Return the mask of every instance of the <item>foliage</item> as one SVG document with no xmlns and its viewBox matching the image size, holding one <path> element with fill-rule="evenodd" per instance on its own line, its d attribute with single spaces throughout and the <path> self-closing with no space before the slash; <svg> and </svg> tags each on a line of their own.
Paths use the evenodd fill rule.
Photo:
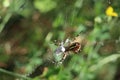
<svg viewBox="0 0 120 80">
<path fill-rule="evenodd" d="M 6 80 L 10 79 L 12 80 L 17 78 L 19 79 L 28 80 L 32 79 L 33 80 L 119 80 L 120 78 L 119 68 L 120 66 L 120 31 L 119 10 L 120 4 L 119 6 L 120 1 L 108 0 L 98 0 L 100 1 L 94 0 L 1 0 L 0 3 L 0 60 L 0 80 Z M 82 51 L 77 54 L 72 53 L 64 60 L 62 64 L 58 64 L 54 63 L 53 58 L 53 54 L 57 47 L 57 41 L 60 42 L 64 41 L 67 39 L 73 39 L 79 34 L 83 36 L 83 34 L 86 42 L 88 43 L 82 45 Z"/>
</svg>

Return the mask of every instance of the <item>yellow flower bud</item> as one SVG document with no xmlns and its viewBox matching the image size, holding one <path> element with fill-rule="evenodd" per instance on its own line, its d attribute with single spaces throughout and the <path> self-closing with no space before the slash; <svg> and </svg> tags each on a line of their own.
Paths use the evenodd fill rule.
<svg viewBox="0 0 120 80">
<path fill-rule="evenodd" d="M 114 13 L 114 9 L 110 6 L 106 9 L 106 14 L 107 16 L 111 16 L 118 17 L 118 15 L 115 11 Z"/>
</svg>

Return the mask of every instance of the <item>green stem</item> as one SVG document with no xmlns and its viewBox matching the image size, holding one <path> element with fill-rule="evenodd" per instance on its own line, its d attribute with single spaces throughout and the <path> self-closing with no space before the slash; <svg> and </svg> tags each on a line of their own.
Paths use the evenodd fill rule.
<svg viewBox="0 0 120 80">
<path fill-rule="evenodd" d="M 0 68 L 0 72 L 13 76 L 18 77 L 16 78 L 21 78 L 27 80 L 31 80 L 31 78 L 29 78 L 23 75 L 19 75 L 21 74 L 11 72 Z"/>
<path fill-rule="evenodd" d="M 8 13 L 3 20 L 3 21 L 0 25 L 0 33 L 1 33 L 5 26 L 8 21 L 12 15 L 11 13 Z"/>
</svg>

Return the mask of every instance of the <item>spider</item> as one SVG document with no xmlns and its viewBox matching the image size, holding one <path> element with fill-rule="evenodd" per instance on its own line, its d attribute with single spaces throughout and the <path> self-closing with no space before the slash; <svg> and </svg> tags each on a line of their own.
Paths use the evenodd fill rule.
<svg viewBox="0 0 120 80">
<path fill-rule="evenodd" d="M 80 51 L 81 51 L 81 44 L 78 42 L 77 41 L 73 42 L 70 43 L 70 40 L 68 39 L 64 42 L 66 43 L 62 42 L 61 42 L 57 49 L 54 51 L 54 54 L 55 62 L 60 63 L 62 63 L 66 58 L 69 54 L 69 52 L 72 52 L 76 54 L 77 53 Z"/>
</svg>

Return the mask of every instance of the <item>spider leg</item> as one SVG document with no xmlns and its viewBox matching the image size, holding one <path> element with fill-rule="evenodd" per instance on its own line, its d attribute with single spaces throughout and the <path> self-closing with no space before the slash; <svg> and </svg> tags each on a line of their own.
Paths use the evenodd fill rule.
<svg viewBox="0 0 120 80">
<path fill-rule="evenodd" d="M 59 61 L 62 62 L 63 62 L 66 58 L 68 54 L 66 53 L 65 52 L 61 60 Z"/>
</svg>

